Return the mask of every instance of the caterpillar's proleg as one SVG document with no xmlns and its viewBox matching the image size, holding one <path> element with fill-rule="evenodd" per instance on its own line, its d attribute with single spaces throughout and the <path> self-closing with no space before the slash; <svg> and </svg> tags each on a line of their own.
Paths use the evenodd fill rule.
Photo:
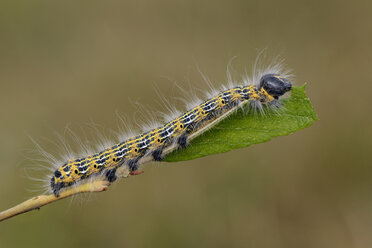
<svg viewBox="0 0 372 248">
<path fill-rule="evenodd" d="M 178 144 L 180 149 L 182 149 L 186 148 L 187 144 L 187 135 L 186 133 L 182 135 L 178 138 Z"/>
<path fill-rule="evenodd" d="M 105 175 L 108 182 L 113 182 L 117 179 L 116 174 L 116 172 L 117 168 L 113 168 L 115 169 L 111 169 L 107 171 Z"/>
<path fill-rule="evenodd" d="M 152 152 L 152 154 L 154 161 L 161 161 L 162 159 L 162 157 L 163 147 L 161 147 L 157 149 Z"/>
</svg>

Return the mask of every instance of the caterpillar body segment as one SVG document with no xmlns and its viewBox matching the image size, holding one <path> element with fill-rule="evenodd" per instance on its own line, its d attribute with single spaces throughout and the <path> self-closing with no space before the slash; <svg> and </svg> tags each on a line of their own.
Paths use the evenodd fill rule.
<svg viewBox="0 0 372 248">
<path fill-rule="evenodd" d="M 226 90 L 207 100 L 178 117 L 162 126 L 143 133 L 139 135 L 107 148 L 98 153 L 81 158 L 69 160 L 57 169 L 51 179 L 50 185 L 54 194 L 58 197 L 60 190 L 70 186 L 85 179 L 91 178 L 97 175 L 103 175 L 107 181 L 111 182 L 115 181 L 117 177 L 116 173 L 117 169 L 123 166 L 127 166 L 131 175 L 136 175 L 142 173 L 138 168 L 139 164 L 146 159 L 149 160 L 161 161 L 168 152 L 169 148 L 174 146 L 180 149 L 186 148 L 189 138 L 199 134 L 206 127 L 211 127 L 223 119 L 221 117 L 231 113 L 236 109 L 241 106 L 249 103 L 253 106 L 262 106 L 262 104 L 269 104 L 274 106 L 278 106 L 277 99 L 284 94 L 291 90 L 291 83 L 285 78 L 277 74 L 266 74 L 262 76 L 258 86 L 253 85 L 239 86 Z"/>
</svg>

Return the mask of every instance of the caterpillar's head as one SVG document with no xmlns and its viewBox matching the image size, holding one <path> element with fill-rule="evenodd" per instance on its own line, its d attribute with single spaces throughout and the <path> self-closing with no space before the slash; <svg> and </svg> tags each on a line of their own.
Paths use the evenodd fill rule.
<svg viewBox="0 0 372 248">
<path fill-rule="evenodd" d="M 262 77 L 260 81 L 259 88 L 264 88 L 266 92 L 272 96 L 277 99 L 279 97 L 291 90 L 292 86 L 291 82 L 288 80 L 282 77 L 278 74 L 267 74 L 263 76 Z"/>
</svg>

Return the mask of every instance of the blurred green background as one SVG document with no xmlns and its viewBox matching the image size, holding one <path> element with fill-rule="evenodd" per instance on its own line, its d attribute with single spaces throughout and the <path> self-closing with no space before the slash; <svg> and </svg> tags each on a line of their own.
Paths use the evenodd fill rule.
<svg viewBox="0 0 372 248">
<path fill-rule="evenodd" d="M 372 134 L 370 93 L 372 89 L 371 63 L 372 59 L 372 5 L 370 1 L 107 1 L 4 1 L 0 2 L 0 209 L 4 210 L 36 194 L 27 190 L 34 188 L 35 182 L 27 178 L 29 167 L 36 166 L 27 153 L 35 148 L 28 135 L 54 154 L 59 152 L 50 143 L 57 140 L 54 132 L 63 133 L 67 124 L 80 136 L 84 136 L 86 124 L 92 121 L 107 129 L 117 130 L 116 110 L 141 123 L 136 101 L 155 110 L 162 110 L 156 88 L 166 97 L 173 96 L 175 80 L 179 85 L 206 89 L 196 68 L 197 63 L 217 86 L 226 79 L 226 65 L 234 55 L 233 67 L 238 74 L 250 69 L 259 51 L 266 48 L 269 56 L 281 55 L 296 75 L 296 85 L 308 83 L 307 92 L 320 119 L 311 127 L 291 135 L 277 138 L 267 143 L 186 162 L 148 164 L 143 175 L 119 181 L 108 192 L 62 201 L 0 223 L 0 247 L 288 247 L 372 247 L 372 172 L 370 155 Z M 170 101 L 181 107 L 180 101 Z"/>
</svg>

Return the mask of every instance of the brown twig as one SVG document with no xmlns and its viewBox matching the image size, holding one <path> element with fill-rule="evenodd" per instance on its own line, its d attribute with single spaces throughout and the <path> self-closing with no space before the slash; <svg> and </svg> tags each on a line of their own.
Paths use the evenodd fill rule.
<svg viewBox="0 0 372 248">
<path fill-rule="evenodd" d="M 42 195 L 34 197 L 19 204 L 11 208 L 0 213 L 0 221 L 2 221 L 20 214 L 33 210 L 38 209 L 43 206 L 48 204 L 71 196 L 77 194 L 89 192 L 101 192 L 107 190 L 110 183 L 107 181 L 96 181 L 80 185 L 79 186 L 70 188 L 60 193 L 59 198 L 52 194 L 50 195 Z"/>
</svg>

